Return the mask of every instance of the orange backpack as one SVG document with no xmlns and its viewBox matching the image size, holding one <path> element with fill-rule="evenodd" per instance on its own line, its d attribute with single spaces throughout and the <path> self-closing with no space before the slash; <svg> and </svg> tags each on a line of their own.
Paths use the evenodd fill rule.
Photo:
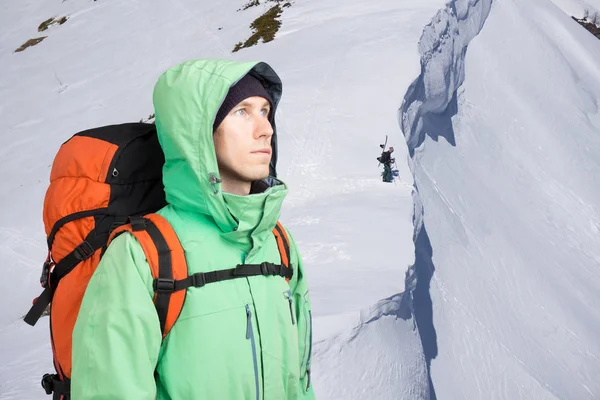
<svg viewBox="0 0 600 400">
<path fill-rule="evenodd" d="M 279 221 L 273 231 L 281 256 L 281 265 L 269 263 L 238 265 L 234 269 L 189 275 L 183 249 L 175 232 L 167 220 L 154 212 L 166 205 L 162 176 L 164 157 L 153 124 L 130 123 L 97 128 L 77 133 L 61 146 L 53 162 L 49 185 L 45 197 L 43 214 L 49 254 L 43 265 L 40 281 L 44 289 L 23 320 L 33 327 L 49 305 L 50 315 L 50 336 L 56 374 L 44 374 L 41 387 L 56 400 L 70 400 L 72 333 L 87 285 L 110 241 L 123 232 L 129 231 L 136 237 L 145 252 L 154 280 L 154 299 L 164 338 L 177 320 L 183 306 L 187 287 L 200 287 L 212 282 L 256 275 L 279 275 L 289 280 L 294 272 L 289 266 L 289 240 Z"/>
</svg>

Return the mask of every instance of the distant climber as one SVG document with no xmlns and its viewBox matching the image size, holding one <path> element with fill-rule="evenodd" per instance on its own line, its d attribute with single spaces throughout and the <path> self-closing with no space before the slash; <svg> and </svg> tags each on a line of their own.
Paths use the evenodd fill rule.
<svg viewBox="0 0 600 400">
<path fill-rule="evenodd" d="M 395 162 L 395 159 L 391 157 L 392 152 L 393 154 L 394 148 L 390 146 L 387 151 L 383 151 L 380 157 L 377 158 L 378 161 L 384 165 L 384 169 L 381 175 L 383 182 L 392 182 L 394 177 L 394 171 L 392 170 L 392 166 Z"/>
</svg>

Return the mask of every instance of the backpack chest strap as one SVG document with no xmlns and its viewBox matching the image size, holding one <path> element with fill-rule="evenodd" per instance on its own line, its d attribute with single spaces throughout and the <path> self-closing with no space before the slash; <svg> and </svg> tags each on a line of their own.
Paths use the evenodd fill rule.
<svg viewBox="0 0 600 400">
<path fill-rule="evenodd" d="M 265 262 L 258 264 L 239 264 L 234 268 L 188 275 L 188 268 L 183 248 L 173 228 L 165 218 L 157 214 L 150 214 L 143 217 L 131 217 L 129 224 L 121 226 L 112 232 L 109 243 L 117 236 L 126 231 L 134 235 L 140 244 L 144 252 L 153 276 L 154 301 L 160 321 L 163 338 L 167 335 L 182 311 L 187 289 L 191 287 L 202 287 L 207 284 L 234 279 L 255 276 L 278 276 L 286 279 L 287 283 L 293 276 L 293 269 L 290 265 L 290 252 L 289 239 L 283 226 L 278 222 L 273 230 L 281 260 L 281 264 L 276 264 Z"/>
<path fill-rule="evenodd" d="M 207 284 L 239 278 L 254 276 L 279 276 L 288 280 L 293 276 L 293 270 L 284 265 L 265 262 L 260 264 L 239 264 L 234 269 L 219 270 L 203 273 L 198 273 L 191 275 L 184 279 L 178 280 L 160 278 L 154 279 L 153 287 L 156 292 L 164 292 L 171 293 L 193 287 L 202 287 Z"/>
</svg>

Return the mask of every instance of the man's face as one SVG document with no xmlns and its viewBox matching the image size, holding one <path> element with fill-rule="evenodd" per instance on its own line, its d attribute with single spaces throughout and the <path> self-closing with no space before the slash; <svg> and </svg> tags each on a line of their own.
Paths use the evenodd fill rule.
<svg viewBox="0 0 600 400">
<path fill-rule="evenodd" d="M 256 96 L 247 98 L 234 107 L 223 120 L 215 132 L 213 137 L 220 175 L 225 185 L 247 184 L 253 181 L 263 179 L 269 176 L 269 165 L 271 158 L 271 138 L 273 134 L 273 130 L 269 121 L 270 105 L 268 101 L 261 97 Z"/>
</svg>

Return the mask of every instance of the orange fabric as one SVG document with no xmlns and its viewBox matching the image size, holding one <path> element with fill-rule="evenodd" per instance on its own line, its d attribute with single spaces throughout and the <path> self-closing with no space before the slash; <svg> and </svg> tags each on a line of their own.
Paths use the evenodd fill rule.
<svg viewBox="0 0 600 400">
<path fill-rule="evenodd" d="M 62 218 L 74 213 L 107 207 L 110 199 L 110 185 L 105 183 L 109 168 L 118 146 L 99 139 L 81 136 L 75 136 L 61 146 L 54 160 L 50 177 L 50 184 L 47 190 L 44 202 L 44 212 L 43 216 L 46 234 L 49 235 L 55 223 Z"/>
<path fill-rule="evenodd" d="M 62 218 L 74 213 L 84 211 L 108 207 L 111 192 L 109 184 L 100 183 L 84 178 L 62 178 L 51 183 L 47 190 L 44 202 L 44 212 L 43 216 L 46 234 L 49 235 L 55 223 Z"/>
<path fill-rule="evenodd" d="M 57 263 L 74 250 L 77 246 L 81 244 L 87 236 L 95 227 L 95 221 L 93 216 L 90 216 L 73 221 L 66 224 L 57 232 L 51 251 L 53 260 Z"/>
<path fill-rule="evenodd" d="M 51 343 L 53 355 L 53 362 L 55 369 L 57 372 L 61 380 L 64 380 L 65 376 L 63 372 L 62 373 L 62 369 L 60 366 L 56 356 L 56 351 L 54 342 L 51 339 Z"/>
<path fill-rule="evenodd" d="M 69 177 L 85 177 L 97 182 L 105 183 L 110 164 L 114 156 L 118 146 L 100 139 L 82 136 L 75 136 L 61 146 L 54 160 L 50 177 L 50 181 L 53 182 L 58 178 Z"/>
<path fill-rule="evenodd" d="M 282 239 L 278 232 L 277 231 L 273 231 L 274 234 L 276 238 L 277 243 L 281 258 L 282 264 L 283 264 L 287 267 L 289 267 L 289 264 Z"/>
<path fill-rule="evenodd" d="M 125 231 L 130 231 L 131 226 L 126 224 L 125 224 L 118 227 L 112 231 L 107 242 L 109 244 L 112 242 L 117 235 Z"/>
<path fill-rule="evenodd" d="M 109 168 L 118 146 L 99 139 L 76 136 L 62 145 L 54 160 L 50 177 L 50 184 L 46 192 L 43 214 L 46 236 L 50 234 L 57 221 L 74 213 L 108 207 L 110 196 L 110 185 L 105 183 Z M 55 290 L 52 300 L 50 322 L 55 366 L 61 378 L 71 377 L 72 333 L 86 288 L 100 260 L 101 249 L 89 258 L 77 264 L 75 268 L 62 278 Z M 50 250 L 53 260 L 58 263 L 81 243 L 95 227 L 95 218 L 91 216 L 70 222 L 62 226 L 56 233 L 54 241 Z"/>
<path fill-rule="evenodd" d="M 282 263 L 288 268 L 290 268 L 289 260 L 286 252 L 284 242 L 289 247 L 289 240 L 286 232 L 280 222 L 277 222 L 277 226 L 280 228 L 283 233 L 283 238 L 279 233 L 277 229 L 273 229 L 273 232 L 276 239 L 281 258 Z M 286 281 L 289 282 L 289 278 L 286 278 Z"/>
<path fill-rule="evenodd" d="M 100 248 L 93 256 L 78 264 L 72 271 L 62 278 L 57 287 L 52 301 L 51 324 L 52 329 L 53 347 L 56 360 L 60 366 L 59 372 L 61 369 L 67 377 L 71 377 L 72 333 L 76 321 L 86 287 L 94 272 L 100 260 Z"/>
<path fill-rule="evenodd" d="M 74 213 L 108 207 L 110 196 L 110 186 L 104 183 L 111 162 L 117 149 L 117 146 L 99 139 L 84 137 L 74 137 L 61 146 L 54 160 L 50 178 L 50 184 L 45 195 L 43 216 L 46 234 L 49 235 L 57 221 Z M 87 285 L 99 262 L 101 251 L 97 250 L 93 256 L 80 263 L 61 280 L 55 289 L 51 306 L 51 324 L 52 346 L 56 368 L 61 378 L 71 376 L 72 333 Z M 95 227 L 95 217 L 90 216 L 67 223 L 57 231 L 51 250 L 53 260 L 58 263 L 81 243 Z"/>
<path fill-rule="evenodd" d="M 280 228 L 283 234 L 285 242 L 287 243 L 289 249 L 289 239 L 287 235 L 287 233 L 285 229 L 282 224 L 278 221 L 276 225 Z"/>
<path fill-rule="evenodd" d="M 148 261 L 152 275 L 156 279 L 158 276 L 158 252 L 149 234 L 144 230 L 140 231 L 130 231 L 136 238 L 142 247 Z M 127 226 L 131 229 L 130 225 Z"/>
<path fill-rule="evenodd" d="M 150 214 L 145 217 L 149 219 L 156 225 L 164 237 L 171 252 L 172 277 L 176 280 L 181 280 L 188 277 L 188 269 L 183 249 L 176 234 L 171 225 L 165 218 L 157 214 Z M 181 290 L 171 294 L 163 338 L 167 335 L 173 326 L 180 314 L 185 300 L 187 290 Z M 156 278 L 158 275 L 152 275 Z"/>
</svg>

